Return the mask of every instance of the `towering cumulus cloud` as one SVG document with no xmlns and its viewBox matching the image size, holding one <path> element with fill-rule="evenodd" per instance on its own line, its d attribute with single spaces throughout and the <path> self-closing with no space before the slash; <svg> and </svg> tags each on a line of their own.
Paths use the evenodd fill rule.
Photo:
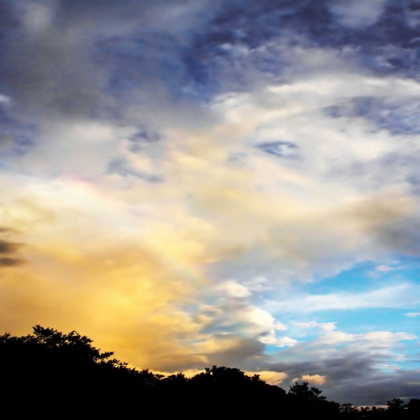
<svg viewBox="0 0 420 420">
<path fill-rule="evenodd" d="M 418 319 L 420 308 L 420 168 L 419 81 L 420 1 L 410 0 L 279 0 L 275 1 L 29 0 L 5 0 L 0 4 L 0 331 L 26 335 L 36 323 L 64 331 L 76 330 L 94 339 L 100 348 L 115 350 L 116 356 L 132 365 L 164 372 L 198 370 L 213 364 L 235 366 L 250 372 L 262 372 L 268 380 L 286 387 L 298 378 L 322 387 L 328 398 L 360 404 L 383 404 L 392 397 L 420 397 Z"/>
</svg>

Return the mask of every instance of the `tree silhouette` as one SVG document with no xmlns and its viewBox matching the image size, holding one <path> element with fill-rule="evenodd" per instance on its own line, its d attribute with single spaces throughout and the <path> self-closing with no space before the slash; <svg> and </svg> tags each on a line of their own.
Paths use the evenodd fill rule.
<svg viewBox="0 0 420 420">
<path fill-rule="evenodd" d="M 340 405 L 340 418 L 349 420 L 358 418 L 359 411 L 353 404 L 347 403 L 345 403 Z"/>
<path fill-rule="evenodd" d="M 327 401 L 326 397 L 319 395 L 323 392 L 315 387 L 309 386 L 309 383 L 305 381 L 296 381 L 290 388 L 288 394 L 289 402 L 290 406 L 294 407 L 294 411 L 302 417 L 306 417 L 315 414 L 322 415 L 324 419 L 332 419 L 337 418 L 340 414 L 340 405 L 334 402 Z"/>
<path fill-rule="evenodd" d="M 290 386 L 289 394 L 300 399 L 304 400 L 317 401 L 326 400 L 326 398 L 320 395 L 322 391 L 315 387 L 309 387 L 309 383 L 305 381 L 298 381 L 293 384 L 295 385 Z"/>
<path fill-rule="evenodd" d="M 20 417 L 26 411 L 28 416 L 40 415 L 44 418 L 54 418 L 66 416 L 81 418 L 105 416 L 122 418 L 143 417 L 167 418 L 174 417 L 194 418 L 201 416 L 223 418 L 278 417 L 303 419 L 317 417 L 324 419 L 420 419 L 420 399 L 414 399 L 405 404 L 403 400 L 396 398 L 388 401 L 388 409 L 374 407 L 359 409 L 350 404 L 338 404 L 326 399 L 321 390 L 304 381 L 295 382 L 286 393 L 282 388 L 267 384 L 257 375 L 250 376 L 238 368 L 212 366 L 190 378 L 181 373 L 164 376 L 146 369 L 138 370 L 112 357 L 114 352 L 104 352 L 93 346 L 92 340 L 74 331 L 65 334 L 54 329 L 35 325 L 32 334 L 16 338 L 7 333 L 0 336 L 0 380 L 4 390 L 1 397 L 6 406 L 13 410 L 9 417 Z"/>
</svg>

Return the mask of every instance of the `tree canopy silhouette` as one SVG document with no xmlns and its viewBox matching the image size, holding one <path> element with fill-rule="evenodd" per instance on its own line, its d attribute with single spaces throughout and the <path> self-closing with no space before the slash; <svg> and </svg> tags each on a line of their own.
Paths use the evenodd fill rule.
<svg viewBox="0 0 420 420">
<path fill-rule="evenodd" d="M 181 415 L 185 418 L 192 418 L 198 415 L 215 416 L 219 418 L 231 418 L 273 415 L 286 418 L 293 416 L 298 419 L 319 416 L 324 419 L 418 419 L 420 412 L 420 400 L 413 399 L 407 403 L 397 398 L 388 401 L 388 409 L 368 408 L 358 409 L 351 404 L 339 404 L 328 400 L 319 389 L 301 381 L 294 383 L 287 392 L 280 387 L 267 384 L 257 375 L 250 376 L 237 368 L 212 366 L 190 378 L 181 373 L 165 376 L 147 370 L 138 370 L 112 357 L 114 352 L 102 352 L 93 345 L 91 339 L 74 331 L 65 334 L 54 329 L 36 325 L 28 336 L 16 337 L 6 333 L 0 337 L 0 376 L 4 391 L 2 395 L 3 402 L 21 413 L 26 410 L 31 414 L 35 413 L 35 407 L 42 407 L 43 418 L 58 417 L 57 413 L 72 413 L 79 418 L 103 415 L 134 416 L 138 417 L 152 415 L 157 418 Z"/>
</svg>

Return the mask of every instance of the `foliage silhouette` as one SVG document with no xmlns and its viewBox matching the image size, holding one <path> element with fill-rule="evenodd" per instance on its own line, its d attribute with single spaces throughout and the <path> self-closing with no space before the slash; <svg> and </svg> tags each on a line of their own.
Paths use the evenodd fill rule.
<svg viewBox="0 0 420 420">
<path fill-rule="evenodd" d="M 36 325 L 30 335 L 18 337 L 6 333 L 0 337 L 0 377 L 4 391 L 1 395 L 3 406 L 10 408 L 13 416 L 27 414 L 32 416 L 39 411 L 44 418 L 71 417 L 83 418 L 104 416 L 165 418 L 171 416 L 194 418 L 198 416 L 216 416 L 220 418 L 267 416 L 303 418 L 318 416 L 324 419 L 420 419 L 420 400 L 413 399 L 407 403 L 395 398 L 388 402 L 388 408 L 366 408 L 358 409 L 351 404 L 339 404 L 326 399 L 318 388 L 309 386 L 308 382 L 298 381 L 291 386 L 288 392 L 279 387 L 267 384 L 257 375 L 249 376 L 239 369 L 213 366 L 189 379 L 182 373 L 165 376 L 153 373 L 147 369 L 141 370 L 134 369 L 114 358 L 112 352 L 102 352 L 92 345 L 92 340 L 73 331 L 65 334 L 51 328 L 46 328 Z"/>
<path fill-rule="evenodd" d="M 293 384 L 295 385 L 290 386 L 289 395 L 296 398 L 300 400 L 319 401 L 323 401 L 327 399 L 323 396 L 319 395 L 323 392 L 315 387 L 309 387 L 309 383 L 305 381 L 298 381 Z"/>
</svg>

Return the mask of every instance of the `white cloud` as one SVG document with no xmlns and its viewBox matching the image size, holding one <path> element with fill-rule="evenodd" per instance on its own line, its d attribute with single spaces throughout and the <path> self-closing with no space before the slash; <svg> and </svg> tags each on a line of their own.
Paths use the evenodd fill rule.
<svg viewBox="0 0 420 420">
<path fill-rule="evenodd" d="M 287 325 L 284 324 L 279 321 L 276 321 L 274 324 L 274 329 L 277 331 L 286 331 L 288 329 Z"/>
<path fill-rule="evenodd" d="M 298 342 L 298 341 L 292 338 L 288 337 L 282 337 L 277 340 L 276 339 L 275 345 L 280 348 L 285 347 L 291 347 L 295 346 Z"/>
<path fill-rule="evenodd" d="M 259 341 L 266 344 L 273 344 L 277 342 L 276 335 L 276 331 L 284 331 L 285 326 L 275 320 L 273 316 L 268 312 L 257 307 L 252 306 L 248 306 L 243 308 L 239 308 L 236 318 L 241 321 L 245 322 L 245 324 L 242 328 L 243 331 L 252 336 L 259 337 Z"/>
<path fill-rule="evenodd" d="M 246 285 L 250 291 L 257 292 L 264 292 L 270 290 L 272 290 L 272 287 L 269 281 L 266 277 L 262 276 L 258 276 L 244 283 L 246 284 Z"/>
<path fill-rule="evenodd" d="M 271 312 L 286 313 L 304 313 L 320 311 L 341 310 L 355 310 L 365 308 L 399 308 L 420 303 L 420 288 L 413 284 L 406 283 L 394 286 L 385 287 L 380 289 L 362 293 L 348 293 L 344 292 L 319 295 L 306 295 L 296 296 L 290 299 L 282 301 L 267 301 L 266 306 Z"/>
<path fill-rule="evenodd" d="M 250 296 L 251 294 L 247 287 L 239 283 L 234 280 L 230 280 L 223 283 L 215 289 L 226 293 L 231 297 L 240 298 L 244 298 Z"/>
<path fill-rule="evenodd" d="M 420 312 L 414 312 L 410 313 L 407 313 L 406 316 L 409 317 L 420 317 Z"/>
<path fill-rule="evenodd" d="M 355 337 L 354 335 L 350 334 L 340 331 L 336 331 L 332 332 L 329 332 L 317 339 L 312 343 L 318 345 L 334 346 L 339 344 L 346 343 L 354 341 Z"/>
<path fill-rule="evenodd" d="M 294 322 L 294 326 L 299 327 L 297 328 L 308 329 L 317 328 L 319 333 L 322 334 L 328 333 L 333 331 L 337 328 L 334 322 L 328 322 L 320 323 L 315 321 L 311 321 L 309 322 Z"/>
</svg>

